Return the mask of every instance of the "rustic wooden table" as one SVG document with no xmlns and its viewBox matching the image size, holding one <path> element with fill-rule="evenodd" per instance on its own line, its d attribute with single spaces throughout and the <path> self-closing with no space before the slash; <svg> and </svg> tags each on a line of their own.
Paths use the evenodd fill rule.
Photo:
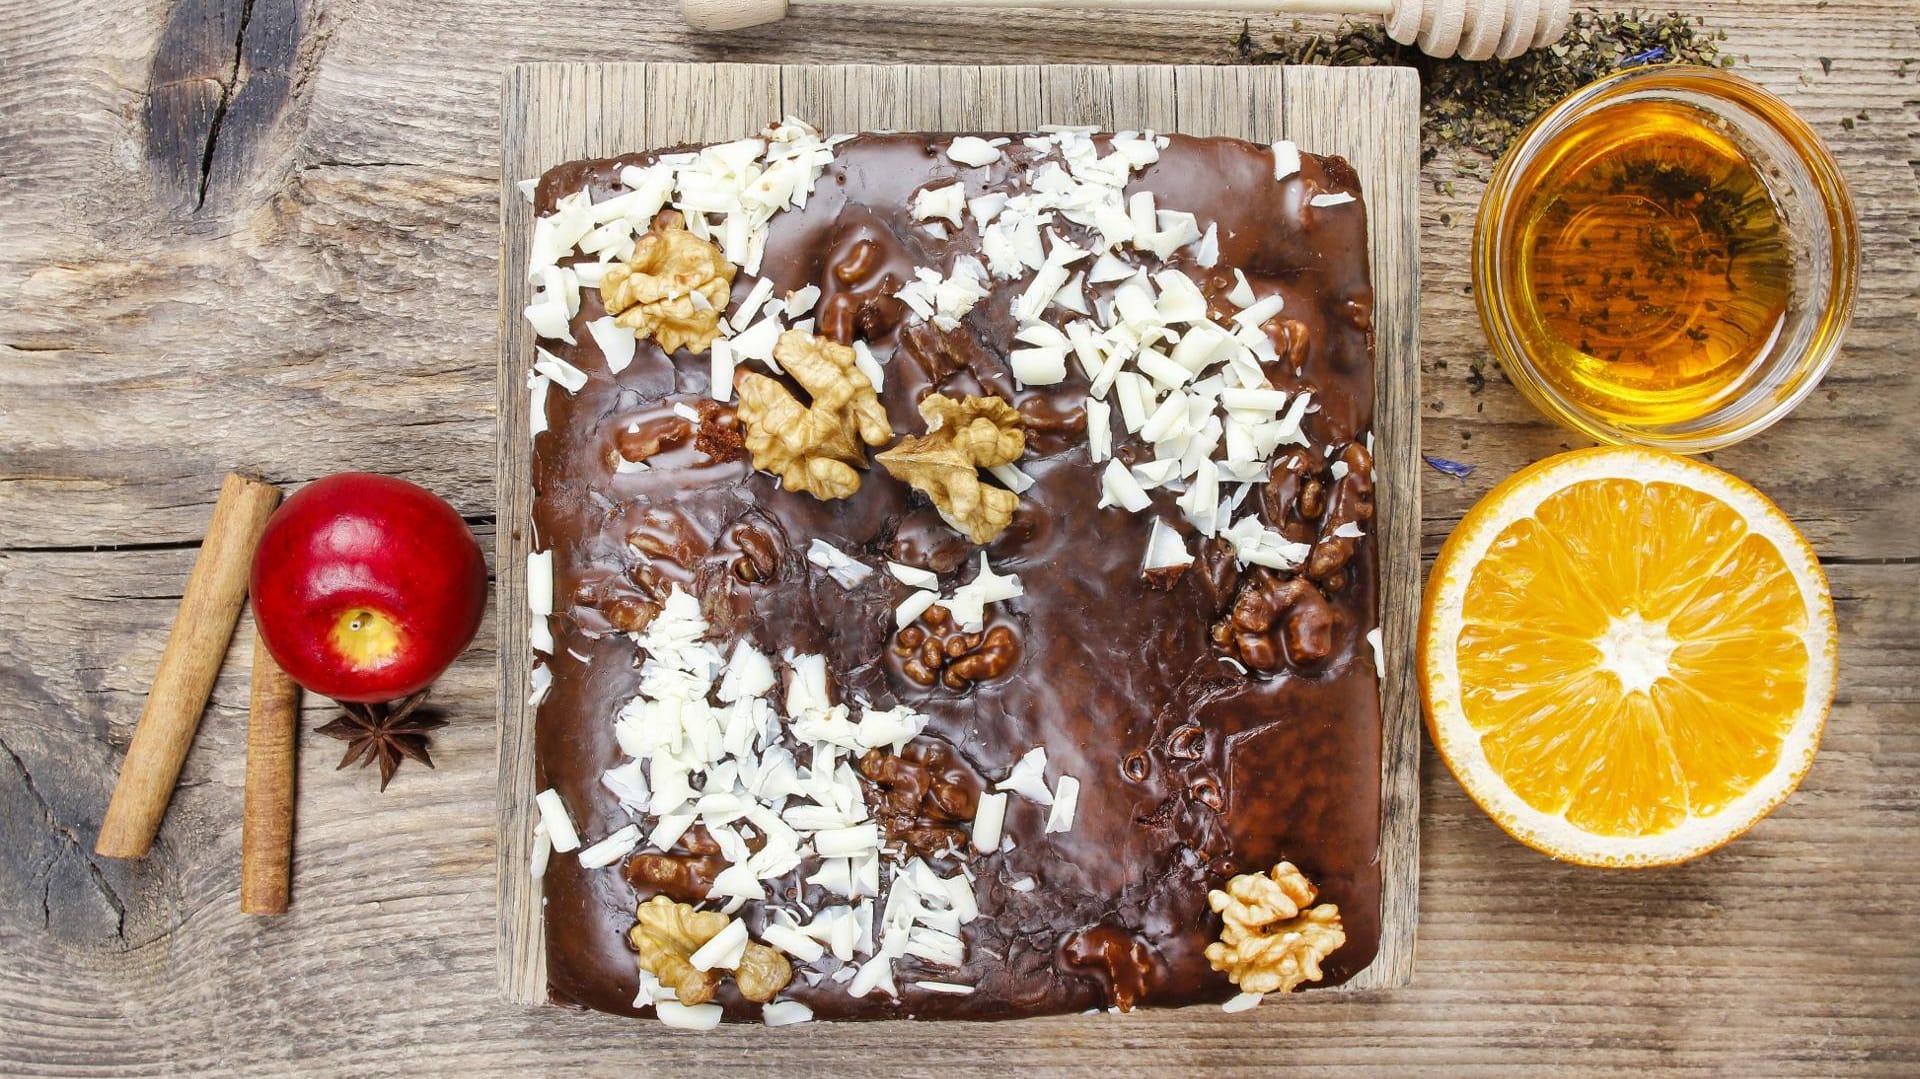
<svg viewBox="0 0 1920 1079">
<path fill-rule="evenodd" d="M 1046 15 L 804 19 L 723 39 L 688 36 L 665 3 L 568 6 L 483 0 L 178 0 L 168 3 L 0 0 L 0 750 L 0 1074 L 565 1074 L 1086 1072 L 1532 1075 L 1888 1074 L 1920 1072 L 1920 700 L 1920 383 L 1920 5 L 1911 0 L 1699 2 L 1743 70 L 1799 107 L 1839 155 L 1863 216 L 1864 282 L 1846 352 L 1822 389 L 1787 422 L 1715 461 L 1759 484 L 1801 523 L 1827 563 L 1843 628 L 1842 681 L 1822 755 L 1799 793 L 1744 840 L 1694 866 L 1632 875 L 1557 866 L 1506 839 L 1427 755 L 1418 973 L 1408 990 L 1310 996 L 1245 1017 L 1202 1011 L 1080 1023 L 917 1028 L 913 1041 L 870 1027 L 727 1031 L 698 1040 L 596 1016 L 504 1007 L 494 995 L 493 627 L 442 684 L 436 772 L 409 767 L 383 796 L 370 773 L 333 773 L 338 744 L 311 733 L 324 711 L 310 703 L 302 749 L 293 910 L 281 919 L 245 918 L 236 908 L 247 647 L 235 646 L 152 858 L 123 864 L 90 854 L 105 803 L 222 473 L 245 466 L 287 486 L 340 469 L 369 468 L 416 479 L 453 499 L 491 550 L 499 73 L 512 60 L 1227 62 L 1240 23 L 1226 18 Z M 1440 161 L 1429 171 L 1423 211 L 1425 450 L 1480 466 L 1466 481 L 1427 476 L 1424 538 L 1430 554 L 1472 500 L 1516 466 L 1567 445 L 1488 365 L 1468 289 L 1466 254 L 1477 189 Z"/>
</svg>

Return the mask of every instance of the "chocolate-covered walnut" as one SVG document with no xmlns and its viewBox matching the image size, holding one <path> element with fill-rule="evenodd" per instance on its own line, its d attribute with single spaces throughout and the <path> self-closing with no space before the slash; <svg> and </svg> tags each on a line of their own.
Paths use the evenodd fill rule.
<svg viewBox="0 0 1920 1079">
<path fill-rule="evenodd" d="M 674 411 L 629 421 L 616 435 L 616 453 L 619 459 L 636 463 L 646 462 L 660 453 L 692 442 L 693 448 L 711 462 L 726 462 L 745 456 L 742 433 L 734 409 L 714 401 L 702 399 L 691 403 L 698 417 L 697 423 Z"/>
<path fill-rule="evenodd" d="M 1368 293 L 1341 300 L 1336 309 L 1340 316 L 1355 328 L 1364 332 L 1373 329 L 1373 311 L 1374 307 L 1372 295 Z M 1354 358 L 1364 358 L 1366 353 L 1355 351 Z"/>
<path fill-rule="evenodd" d="M 1302 480 L 1296 502 L 1298 512 L 1302 518 L 1311 520 L 1321 516 L 1325 509 L 1325 486 L 1318 478 L 1309 476 Z"/>
<path fill-rule="evenodd" d="M 722 856 L 718 845 L 702 827 L 694 826 L 678 842 L 676 852 L 639 854 L 630 857 L 624 865 L 624 876 L 634 888 L 644 893 L 662 894 L 680 902 L 697 904 L 706 901 L 714 879 L 730 864 Z"/>
<path fill-rule="evenodd" d="M 862 238 L 853 243 L 844 256 L 833 264 L 831 272 L 836 281 L 845 285 L 855 285 L 867 281 L 881 265 L 883 257 L 877 244 L 871 238 Z"/>
<path fill-rule="evenodd" d="M 1228 616 L 1213 627 L 1212 638 L 1217 645 L 1252 670 L 1272 674 L 1288 664 L 1308 669 L 1324 661 L 1333 650 L 1334 611 L 1318 587 L 1306 577 L 1285 576 L 1264 567 L 1256 567 L 1247 574 Z"/>
<path fill-rule="evenodd" d="M 1207 319 L 1217 324 L 1227 324 L 1242 308 L 1228 297 L 1238 286 L 1238 281 L 1229 269 L 1223 267 L 1208 272 L 1200 284 L 1207 301 Z"/>
<path fill-rule="evenodd" d="M 658 603 L 663 602 L 675 586 L 690 587 L 693 580 L 693 568 L 705 552 L 705 541 L 693 524 L 678 513 L 652 507 L 642 514 L 627 536 L 628 547 L 639 556 L 638 561 L 627 568 L 626 577 L 645 599 Z"/>
<path fill-rule="evenodd" d="M 984 345 L 965 324 L 950 330 L 943 330 L 929 322 L 915 322 L 902 328 L 899 334 L 900 349 L 921 368 L 929 382 L 944 392 L 965 396 L 990 394 L 1011 400 L 1017 395 L 1003 359 Z"/>
<path fill-rule="evenodd" d="M 677 569 L 685 570 L 705 552 L 707 542 L 698 524 L 676 508 L 663 505 L 642 505 L 636 512 L 634 505 L 622 506 L 623 516 L 629 516 L 632 522 L 626 537 L 628 546 L 649 562 L 668 564 Z"/>
<path fill-rule="evenodd" d="M 1312 544 L 1318 536 L 1318 518 L 1324 509 L 1324 489 L 1314 472 L 1314 459 L 1303 449 L 1293 447 L 1275 460 L 1268 482 L 1259 490 L 1261 518 L 1290 542 Z"/>
<path fill-rule="evenodd" d="M 1048 456 L 1063 452 L 1075 445 L 1084 443 L 1086 436 L 1085 404 L 1082 398 L 1044 394 L 1031 396 L 1016 405 L 1026 436 L 1028 453 L 1038 456 Z"/>
<path fill-rule="evenodd" d="M 885 224 L 873 212 L 849 207 L 841 216 L 846 223 L 838 230 L 824 261 L 828 271 L 822 283 L 824 291 L 817 308 L 819 333 L 830 340 L 849 346 L 857 336 L 873 341 L 889 335 L 907 315 L 909 309 L 894 296 L 912 262 L 889 233 Z"/>
<path fill-rule="evenodd" d="M 1194 565 L 1202 590 L 1209 600 L 1215 615 L 1226 610 L 1233 600 L 1239 582 L 1240 574 L 1235 549 L 1229 541 L 1216 537 L 1202 541 L 1199 547 Z"/>
<path fill-rule="evenodd" d="M 1268 324 L 1272 329 L 1277 351 L 1287 364 L 1297 372 L 1306 364 L 1311 346 L 1311 335 L 1306 325 L 1298 320 L 1288 319 L 1276 319 Z"/>
<path fill-rule="evenodd" d="M 631 462 L 644 462 L 665 449 L 682 444 L 693 432 L 693 425 L 683 417 L 670 413 L 630 423 L 617 435 L 618 454 L 625 460 Z"/>
<path fill-rule="evenodd" d="M 645 630 L 675 586 L 691 590 L 695 579 L 695 568 L 706 553 L 706 541 L 696 525 L 681 513 L 652 505 L 636 512 L 634 503 L 620 507 L 620 517 L 627 519 L 627 548 L 634 557 L 622 566 L 620 572 L 593 580 L 590 593 L 579 596 L 577 602 L 596 608 L 612 630 L 634 634 Z"/>
<path fill-rule="evenodd" d="M 1021 653 L 1019 638 L 1008 625 L 995 625 L 973 633 L 963 632 L 945 607 L 935 603 L 916 621 L 895 633 L 893 651 L 901 660 L 902 673 L 923 687 L 938 683 L 955 690 L 963 690 L 973 683 L 1001 677 L 1017 666 Z"/>
<path fill-rule="evenodd" d="M 1150 588 L 1156 591 L 1171 591 L 1188 570 L 1190 564 L 1182 564 L 1160 567 L 1142 570 L 1142 576 Z"/>
<path fill-rule="evenodd" d="M 1155 948 L 1138 932 L 1110 924 L 1102 924 L 1071 933 L 1061 944 L 1061 957 L 1068 967 L 1088 971 L 1101 982 L 1110 1005 L 1127 1012 L 1147 996 L 1160 979 L 1163 963 Z"/>
<path fill-rule="evenodd" d="M 626 633 L 639 633 L 645 630 L 662 609 L 660 604 L 638 596 L 626 595 L 612 595 L 600 603 L 601 612 L 613 629 Z"/>
<path fill-rule="evenodd" d="M 927 856 L 952 848 L 965 849 L 969 835 L 962 825 L 974 818 L 983 781 L 948 744 L 928 736 L 909 741 L 897 754 L 877 747 L 862 756 L 858 768 L 870 807 L 890 840 L 902 843 L 914 853 Z"/>
<path fill-rule="evenodd" d="M 840 343 L 850 344 L 856 337 L 871 340 L 882 338 L 896 329 L 910 311 L 905 304 L 890 295 L 875 295 L 862 297 L 854 293 L 843 292 L 835 295 L 821 305 L 820 332 L 822 336 Z"/>
<path fill-rule="evenodd" d="M 966 684 L 994 679 L 1005 675 L 1019 659 L 1020 646 L 1010 627 L 1002 625 L 989 628 L 980 642 L 974 643 L 975 634 L 967 634 L 966 648 L 956 653 L 950 638 L 947 650 L 949 659 L 941 680 L 950 688 L 963 688 Z"/>
<path fill-rule="evenodd" d="M 966 538 L 949 527 L 935 508 L 929 506 L 909 513 L 900 520 L 893 539 L 888 546 L 888 555 L 892 560 L 944 575 L 953 572 L 966 562 L 975 549 Z"/>
<path fill-rule="evenodd" d="M 1206 729 L 1196 724 L 1188 723 L 1176 728 L 1168 735 L 1164 751 L 1168 757 L 1178 760 L 1199 760 L 1205 753 L 1207 738 Z"/>
<path fill-rule="evenodd" d="M 1348 446 L 1341 459 L 1347 467 L 1344 475 L 1334 481 L 1325 513 L 1321 521 L 1319 538 L 1307 560 L 1305 574 L 1325 584 L 1340 576 L 1356 550 L 1375 513 L 1372 456 L 1362 445 L 1355 443 Z"/>
<path fill-rule="evenodd" d="M 759 512 L 748 512 L 726 531 L 719 546 L 719 552 L 731 555 L 730 572 L 739 583 L 769 586 L 779 582 L 785 561 L 786 544 L 778 526 Z"/>
</svg>

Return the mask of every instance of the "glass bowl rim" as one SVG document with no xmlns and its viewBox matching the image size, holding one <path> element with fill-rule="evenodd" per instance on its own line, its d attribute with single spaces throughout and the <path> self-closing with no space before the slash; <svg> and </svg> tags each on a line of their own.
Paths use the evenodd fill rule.
<svg viewBox="0 0 1920 1079">
<path fill-rule="evenodd" d="M 1581 87 L 1532 121 L 1498 162 L 1481 198 L 1473 236 L 1471 268 L 1476 305 L 1490 350 L 1521 393 L 1544 415 L 1596 441 L 1611 444 L 1635 444 L 1695 455 L 1724 448 L 1766 430 L 1800 404 L 1818 386 L 1834 362 L 1852 315 L 1860 258 L 1857 218 L 1851 195 L 1829 148 L 1802 116 L 1765 87 L 1720 68 L 1676 62 L 1638 66 L 1606 75 Z M 1766 363 L 1769 370 L 1792 370 L 1791 385 L 1760 408 L 1732 401 L 1692 422 L 1698 424 L 1730 409 L 1727 427 L 1704 434 L 1692 430 L 1666 433 L 1658 425 L 1623 426 L 1596 414 L 1551 387 L 1519 345 L 1510 315 L 1497 299 L 1502 276 L 1497 262 L 1505 215 L 1490 208 L 1511 196 L 1517 176 L 1573 123 L 1635 90 L 1664 88 L 1697 92 L 1715 112 L 1741 114 L 1776 131 L 1794 152 L 1785 161 L 1802 171 L 1821 197 L 1825 213 L 1806 227 L 1826 232 L 1831 249 L 1832 282 L 1822 312 L 1838 312 L 1831 330 L 1797 351 L 1778 354 Z"/>
</svg>

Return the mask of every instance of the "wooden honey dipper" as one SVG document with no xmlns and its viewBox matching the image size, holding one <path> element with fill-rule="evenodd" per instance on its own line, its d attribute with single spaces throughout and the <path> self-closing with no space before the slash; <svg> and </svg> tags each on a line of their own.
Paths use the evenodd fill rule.
<svg viewBox="0 0 1920 1079">
<path fill-rule="evenodd" d="M 1431 56 L 1482 60 L 1494 57 L 1509 59 L 1557 40 L 1569 25 L 1571 0 L 1092 0 L 939 0 L 937 5 L 911 0 L 798 0 L 806 7 L 884 6 L 989 9 L 1098 9 L 1161 12 L 1378 14 L 1384 17 L 1388 34 L 1398 43 L 1417 46 Z M 680 0 L 684 17 L 693 29 L 707 31 L 734 30 L 776 21 L 787 16 L 790 0 Z"/>
</svg>

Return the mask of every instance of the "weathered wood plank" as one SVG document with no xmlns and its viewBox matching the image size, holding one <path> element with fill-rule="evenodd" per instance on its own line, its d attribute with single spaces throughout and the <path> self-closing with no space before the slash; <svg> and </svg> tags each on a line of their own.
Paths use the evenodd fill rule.
<svg viewBox="0 0 1920 1079">
<path fill-rule="evenodd" d="M 1173 130 L 1176 123 L 1175 70 L 1171 65 L 1141 65 L 1117 65 L 1112 69 L 1111 94 L 1115 127 L 1164 131 Z"/>
<path fill-rule="evenodd" d="M 503 255 L 498 266 L 499 282 L 496 459 L 498 520 L 509 523 L 496 531 L 496 565 L 523 568 L 531 546 L 530 399 L 525 391 L 524 320 L 518 315 L 531 297 L 523 273 L 513 269 L 525 260 Z M 516 189 L 518 179 L 537 177 L 547 156 L 567 154 L 563 141 L 575 137 L 556 125 L 542 125 L 536 134 L 532 109 L 534 100 L 570 101 L 574 87 L 560 82 L 581 69 L 555 66 L 521 66 L 509 70 L 502 96 L 502 129 L 529 131 L 529 136 L 502 145 L 500 224 L 502 237 L 530 237 L 532 208 Z M 527 894 L 532 845 L 531 825 L 497 830 L 495 876 L 499 910 L 494 926 L 502 994 L 513 1000 L 537 1000 L 545 985 L 545 953 L 539 942 L 539 903 Z M 524 807 L 534 795 L 532 724 L 499 721 L 517 712 L 496 703 L 498 777 L 494 810 L 496 822 L 515 819 L 515 807 Z M 513 617 L 498 638 L 500 668 L 496 675 L 499 701 L 527 700 L 532 656 L 525 617 Z M 496 574 L 497 611 L 527 611 L 527 580 L 524 572 Z"/>
<path fill-rule="evenodd" d="M 937 90 L 931 115 L 934 122 L 922 126 L 948 131 L 1029 130 L 1045 122 L 1039 66 L 983 66 L 978 68 L 943 66 L 908 70 L 930 71 Z"/>
<path fill-rule="evenodd" d="M 1202 124 L 1205 128 L 1268 144 L 1280 137 L 1281 118 L 1285 107 L 1285 82 L 1276 69 L 1239 66 L 1211 66 L 1187 65 L 1174 68 L 1174 101 L 1178 121 L 1183 125 Z"/>
<path fill-rule="evenodd" d="M 1041 111 L 1049 123 L 1098 127 L 1102 130 L 1113 130 L 1124 125 L 1116 125 L 1115 118 L 1113 84 L 1119 68 L 1091 65 L 1048 65 L 1040 68 Z"/>
</svg>

